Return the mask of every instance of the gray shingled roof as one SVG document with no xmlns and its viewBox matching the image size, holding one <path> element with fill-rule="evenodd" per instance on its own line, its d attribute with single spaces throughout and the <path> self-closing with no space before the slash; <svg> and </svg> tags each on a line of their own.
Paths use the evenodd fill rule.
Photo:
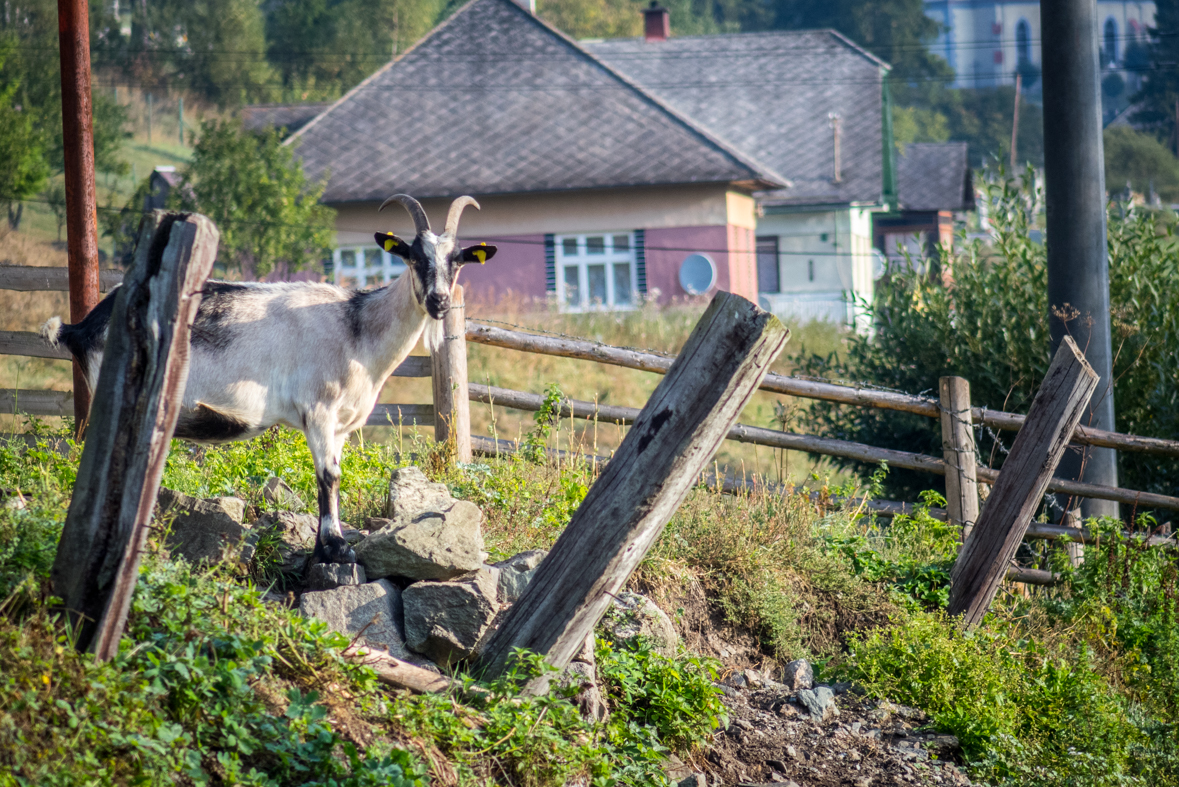
<svg viewBox="0 0 1179 787">
<path fill-rule="evenodd" d="M 289 134 L 297 131 L 329 107 L 331 103 L 318 103 L 249 105 L 242 108 L 241 113 L 243 127 L 247 130 L 261 131 L 274 127 L 286 129 Z"/>
<path fill-rule="evenodd" d="M 909 210 L 931 211 L 938 210 L 964 211 L 974 209 L 972 174 L 968 161 L 968 144 L 964 142 L 943 143 L 913 143 L 905 145 L 902 155 L 897 157 L 897 183 L 898 199 L 902 208 Z"/>
<path fill-rule="evenodd" d="M 778 32 L 682 37 L 651 43 L 636 39 L 583 42 L 585 49 L 724 141 L 791 180 L 792 188 L 764 195 L 769 204 L 879 202 L 882 192 L 882 76 L 886 64 L 833 31 L 785 31 Z M 842 182 L 834 183 L 832 113 L 840 115 L 842 126 Z"/>
<path fill-rule="evenodd" d="M 579 49 L 576 44 L 508 0 L 473 0 L 411 50 L 359 85 L 291 138 L 310 178 L 331 171 L 324 202 L 371 201 L 402 191 L 420 197 L 712 182 L 749 182 L 762 188 L 785 182 L 770 170 L 729 149 L 632 86 Z"/>
</svg>

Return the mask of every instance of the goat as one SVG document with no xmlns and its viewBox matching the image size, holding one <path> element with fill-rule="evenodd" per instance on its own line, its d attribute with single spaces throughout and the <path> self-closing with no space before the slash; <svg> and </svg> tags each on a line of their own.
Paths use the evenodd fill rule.
<svg viewBox="0 0 1179 787">
<path fill-rule="evenodd" d="M 462 249 L 457 242 L 458 223 L 464 207 L 480 205 L 467 195 L 451 203 L 443 233 L 435 236 L 422 206 L 414 198 L 398 193 L 382 203 L 379 210 L 396 201 L 413 217 L 416 236 L 411 244 L 389 233 L 375 233 L 377 244 L 407 261 L 408 272 L 392 284 L 373 290 L 350 291 L 329 284 L 306 282 L 264 283 L 207 282 L 191 331 L 190 369 L 174 436 L 197 443 L 216 443 L 253 438 L 276 423 L 303 431 L 314 461 L 318 490 L 319 525 L 313 562 L 355 563 L 355 553 L 344 540 L 339 519 L 340 457 L 346 438 L 365 423 L 386 380 L 422 337 L 431 353 L 442 343 L 442 324 L 461 265 L 472 262 L 484 263 L 494 255 L 497 247 L 483 244 Z M 115 295 L 113 291 L 79 323 L 65 326 L 56 316 L 43 325 L 41 335 L 52 346 L 64 345 L 78 361 L 91 392 L 96 390 L 106 336 Z"/>
</svg>

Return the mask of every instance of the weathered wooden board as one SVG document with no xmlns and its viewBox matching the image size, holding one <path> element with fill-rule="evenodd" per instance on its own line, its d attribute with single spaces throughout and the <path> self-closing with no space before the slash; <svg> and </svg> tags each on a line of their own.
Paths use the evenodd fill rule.
<svg viewBox="0 0 1179 787">
<path fill-rule="evenodd" d="M 24 414 L 38 416 L 74 416 L 73 392 L 46 390 L 0 389 L 0 414 Z"/>
<path fill-rule="evenodd" d="M 978 518 L 979 506 L 974 436 L 971 421 L 970 391 L 968 381 L 960 377 L 946 376 L 939 379 L 940 421 L 945 469 L 947 507 L 951 523 L 960 529 L 961 539 L 965 541 Z"/>
<path fill-rule="evenodd" d="M 52 348 L 36 332 L 24 331 L 0 331 L 0 355 L 9 355 L 69 360 L 73 357 L 64 347 Z"/>
<path fill-rule="evenodd" d="M 977 625 L 985 614 L 1035 513 L 1039 508 L 1052 476 L 1068 444 L 1068 439 L 1083 415 L 1099 379 L 1071 338 L 1066 336 L 1060 346 L 1029 410 L 1029 414 L 1015 441 L 976 525 L 957 558 L 951 577 L 950 614 L 963 616 L 963 623 L 969 628 Z"/>
<path fill-rule="evenodd" d="M 366 421 L 366 426 L 409 426 L 413 425 L 430 426 L 434 425 L 434 405 L 422 404 L 377 404 Z"/>
<path fill-rule="evenodd" d="M 21 291 L 68 291 L 68 269 L 64 267 L 40 267 L 34 266 L 0 265 L 0 290 Z M 107 292 L 123 281 L 124 272 L 116 270 L 101 270 L 99 274 L 100 291 Z"/>
<path fill-rule="evenodd" d="M 587 636 L 682 501 L 753 394 L 769 366 L 787 341 L 790 332 L 774 317 L 739 296 L 723 292 L 716 295 L 681 352 L 532 580 L 485 647 L 480 662 L 490 677 L 503 674 L 516 648 L 543 654 L 547 663 L 562 669 L 581 648 Z"/>
<path fill-rule="evenodd" d="M 432 356 L 432 391 L 433 395 L 435 439 L 439 442 L 453 441 L 455 448 L 455 460 L 462 463 L 470 463 L 472 458 L 468 386 L 465 328 L 466 324 L 464 292 L 461 285 L 456 286 L 452 294 L 451 307 L 443 319 L 444 336 L 441 347 L 436 348 Z"/>
<path fill-rule="evenodd" d="M 212 222 L 202 215 L 155 212 L 144 218 L 131 270 L 116 298 L 88 432 L 69 509 L 51 576 L 55 591 L 76 628 L 78 649 L 92 649 L 100 661 L 114 656 L 137 578 L 140 558 L 188 374 L 189 328 L 200 302 L 200 291 L 215 261 L 219 233 Z"/>
</svg>

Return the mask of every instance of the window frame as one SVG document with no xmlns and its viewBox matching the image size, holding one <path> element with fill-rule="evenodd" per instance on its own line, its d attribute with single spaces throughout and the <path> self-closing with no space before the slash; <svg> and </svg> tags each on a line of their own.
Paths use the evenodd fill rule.
<svg viewBox="0 0 1179 787">
<path fill-rule="evenodd" d="M 638 308 L 641 297 L 639 286 L 636 234 L 634 230 L 613 230 L 588 232 L 555 234 L 553 238 L 555 282 L 558 305 L 563 312 L 626 311 Z M 606 270 L 606 299 L 600 303 L 591 303 L 589 295 L 589 266 L 602 264 Z M 616 303 L 614 267 L 624 262 L 629 266 L 630 303 Z M 566 268 L 576 266 L 578 271 L 578 304 L 569 304 L 566 289 Z M 603 253 L 588 254 L 588 238 L 600 238 L 604 240 Z M 614 249 L 614 239 L 619 236 L 627 236 L 628 247 L 624 253 Z M 567 240 L 576 240 L 577 254 L 567 255 L 565 249 Z"/>
<path fill-rule="evenodd" d="M 407 269 L 407 265 L 401 257 L 379 249 L 372 244 L 345 244 L 336 247 L 333 251 L 332 284 L 349 289 L 363 289 L 370 286 L 384 286 L 397 280 Z M 344 275 L 342 261 L 344 252 L 353 252 L 355 259 L 361 259 L 363 263 L 351 268 L 356 273 L 348 275 L 356 281 L 351 285 L 341 282 Z"/>
</svg>

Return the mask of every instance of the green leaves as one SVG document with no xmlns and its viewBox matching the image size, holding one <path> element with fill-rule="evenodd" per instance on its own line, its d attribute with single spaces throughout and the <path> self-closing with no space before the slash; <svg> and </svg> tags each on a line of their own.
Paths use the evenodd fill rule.
<svg viewBox="0 0 1179 787">
<path fill-rule="evenodd" d="M 190 165 L 183 172 L 183 184 L 172 191 L 173 207 L 205 213 L 217 224 L 221 233 L 218 263 L 262 279 L 274 270 L 294 272 L 313 266 L 330 256 L 333 241 L 335 211 L 318 203 L 326 183 L 309 184 L 290 148 L 283 146 L 276 129 L 259 134 L 244 131 L 238 121 L 213 121 L 203 123 Z"/>
</svg>

